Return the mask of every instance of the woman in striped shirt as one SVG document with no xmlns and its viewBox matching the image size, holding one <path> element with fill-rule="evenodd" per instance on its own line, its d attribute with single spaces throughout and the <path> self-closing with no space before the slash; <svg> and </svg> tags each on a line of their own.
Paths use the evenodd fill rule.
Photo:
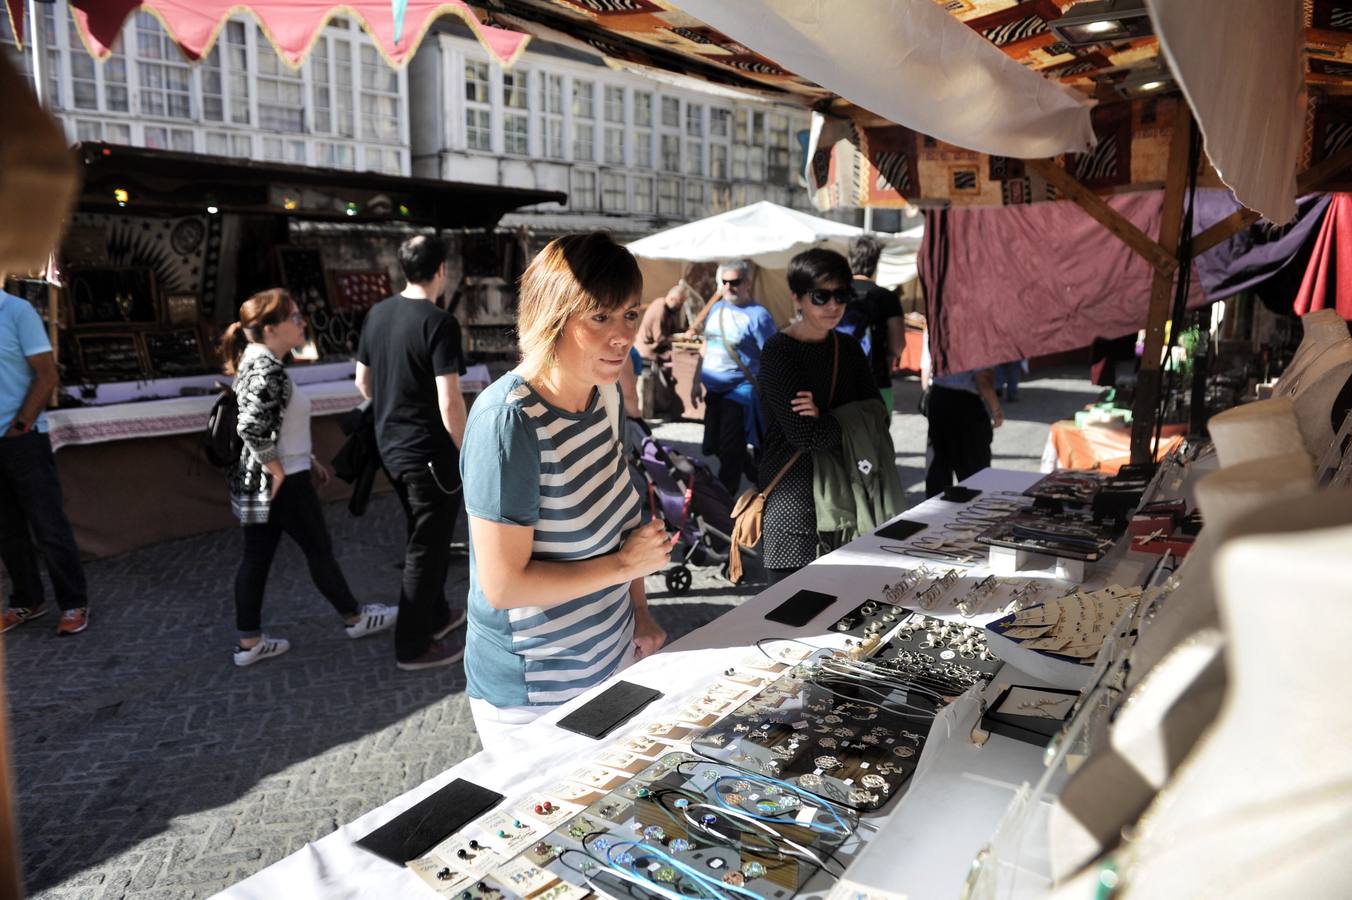
<svg viewBox="0 0 1352 900">
<path fill-rule="evenodd" d="M 460 460 L 471 538 L 466 667 L 471 707 L 482 742 L 488 750 L 509 732 L 612 676 L 619 668 L 660 648 L 666 636 L 648 612 L 643 579 L 667 564 L 670 545 L 661 522 L 641 523 L 643 507 L 616 436 L 622 406 L 617 382 L 639 328 L 642 279 L 635 259 L 604 232 L 558 238 L 534 259 L 522 277 L 518 319 L 521 364 L 489 387 L 472 405 Z"/>
</svg>

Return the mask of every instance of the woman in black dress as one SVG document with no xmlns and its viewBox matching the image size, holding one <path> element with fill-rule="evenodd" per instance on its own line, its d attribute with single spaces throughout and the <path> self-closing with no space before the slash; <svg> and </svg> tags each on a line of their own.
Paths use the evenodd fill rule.
<svg viewBox="0 0 1352 900">
<path fill-rule="evenodd" d="M 764 565 L 773 584 L 836 545 L 835 535 L 818 533 L 814 501 L 812 451 L 840 448 L 842 432 L 835 418 L 823 412 L 856 401 L 881 398 L 862 348 L 854 338 L 834 331 L 853 295 L 850 268 L 843 255 L 816 247 L 792 258 L 786 276 L 801 318 L 765 343 L 758 384 L 768 420 L 759 472 L 759 485 L 763 491 L 796 453 L 802 451 L 765 499 L 763 526 Z"/>
</svg>

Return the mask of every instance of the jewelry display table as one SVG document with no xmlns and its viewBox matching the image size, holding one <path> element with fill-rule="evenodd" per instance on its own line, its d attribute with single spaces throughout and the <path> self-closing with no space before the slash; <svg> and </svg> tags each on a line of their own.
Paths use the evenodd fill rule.
<svg viewBox="0 0 1352 900">
<path fill-rule="evenodd" d="M 231 898 L 422 898 L 434 896 L 417 876 L 353 845 L 355 841 L 459 777 L 507 795 L 501 808 L 560 779 L 612 745 L 641 732 L 645 723 L 670 719 L 728 667 L 757 654 L 757 640 L 790 639 L 821 647 L 843 647 L 846 636 L 830 632 L 831 625 L 866 599 L 876 598 L 906 570 L 929 562 L 882 549 L 896 543 L 868 534 L 829 554 L 579 698 L 520 729 L 511 754 L 481 752 L 226 890 L 221 896 Z M 970 695 L 950 705 L 934 720 L 917 769 L 900 796 L 879 813 L 862 816 L 860 834 L 867 837 L 886 827 L 888 844 L 886 853 L 867 853 L 846 874 L 831 896 L 882 898 L 952 898 L 959 895 L 973 859 L 991 837 L 1015 794 L 1041 774 L 1041 748 L 995 734 L 980 748 L 967 739 L 980 714 L 980 706 Z M 664 696 L 606 739 L 597 742 L 559 729 L 553 723 L 621 679 L 661 690 Z M 801 589 L 821 590 L 838 598 L 805 627 L 795 628 L 767 621 L 764 615 Z M 963 483 L 987 493 L 1024 490 L 1039 478 L 1038 474 L 986 469 Z M 904 513 L 906 519 L 941 527 L 963 506 L 934 498 Z M 1096 569 L 1095 582 L 1109 575 L 1138 575 L 1146 563 L 1124 559 L 1116 551 Z M 991 608 L 964 619 L 951 605 L 924 611 L 927 615 L 979 626 L 1001 615 L 993 600 Z M 1036 683 L 1006 667 L 986 689 L 990 699 L 1011 682 Z M 983 564 L 963 571 L 962 580 L 979 581 L 991 573 Z M 861 892 L 862 884 L 887 884 L 889 893 Z M 1051 573 L 1021 572 L 1020 577 L 1051 577 Z M 688 740 L 673 749 L 688 749 Z"/>
</svg>

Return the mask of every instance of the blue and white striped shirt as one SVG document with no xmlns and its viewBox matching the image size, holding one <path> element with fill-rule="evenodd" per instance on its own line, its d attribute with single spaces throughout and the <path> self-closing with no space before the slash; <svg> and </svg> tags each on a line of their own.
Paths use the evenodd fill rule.
<svg viewBox="0 0 1352 900">
<path fill-rule="evenodd" d="M 641 521 L 641 504 L 599 394 L 584 413 L 569 413 L 547 404 L 520 376 L 510 372 L 490 386 L 475 402 L 469 416 L 460 459 L 466 508 L 470 517 L 534 528 L 532 558 L 539 560 L 581 560 L 613 552 Z M 588 595 L 551 606 L 523 606 L 501 611 L 489 605 L 478 582 L 478 563 L 471 540 L 466 667 L 469 695 L 500 707 L 561 704 L 612 675 L 633 643 L 634 615 L 625 580 Z"/>
</svg>

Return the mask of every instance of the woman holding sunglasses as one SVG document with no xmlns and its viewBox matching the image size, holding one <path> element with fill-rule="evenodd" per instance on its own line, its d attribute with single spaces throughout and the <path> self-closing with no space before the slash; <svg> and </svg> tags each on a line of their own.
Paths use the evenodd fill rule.
<svg viewBox="0 0 1352 900">
<path fill-rule="evenodd" d="M 344 620 L 346 634 L 354 639 L 385 630 L 394 624 L 398 610 L 378 605 L 359 606 L 335 558 L 320 504 L 309 477 L 312 468 L 322 485 L 330 480 L 331 472 L 311 456 L 310 403 L 304 392 L 296 390 L 284 367 L 283 359 L 306 343 L 305 318 L 290 295 L 283 289 L 271 289 L 252 296 L 240 306 L 239 319 L 227 328 L 220 347 L 226 374 L 235 376 L 234 387 L 238 405 L 237 432 L 243 444 L 239 458 L 227 472 L 233 510 L 243 526 L 244 552 L 234 583 L 238 641 L 233 653 L 234 664 L 241 667 L 286 653 L 290 642 L 262 633 L 261 610 L 270 566 L 284 531 L 302 548 L 314 583 Z"/>
<path fill-rule="evenodd" d="M 827 411 L 856 401 L 881 398 L 868 361 L 856 339 L 834 331 L 853 295 L 850 266 L 842 254 L 816 247 L 791 258 L 786 276 L 801 318 L 766 342 L 761 361 L 759 385 L 766 412 L 767 425 L 758 483 L 766 494 L 763 530 L 764 565 L 773 584 L 815 559 L 821 551 L 833 549 L 833 536 L 819 532 L 814 499 L 813 451 L 832 450 L 841 447 L 841 425 Z"/>
</svg>

